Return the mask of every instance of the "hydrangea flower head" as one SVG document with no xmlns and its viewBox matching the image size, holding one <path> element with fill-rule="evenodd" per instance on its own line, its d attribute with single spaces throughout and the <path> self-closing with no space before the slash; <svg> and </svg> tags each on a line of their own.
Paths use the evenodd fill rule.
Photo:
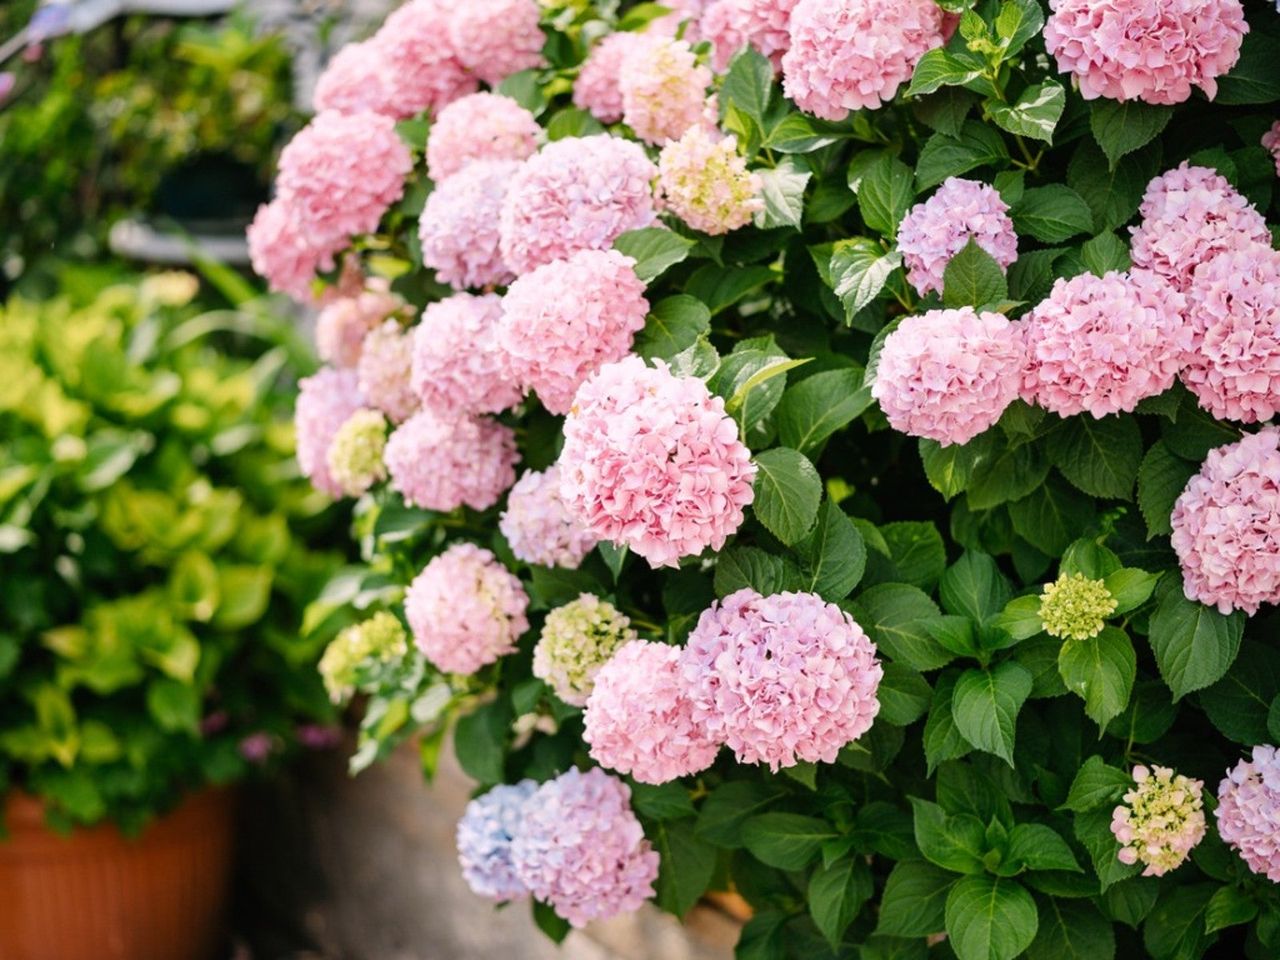
<svg viewBox="0 0 1280 960">
<path fill-rule="evenodd" d="M 479 296 L 460 293 L 428 305 L 423 313 L 422 321 L 413 331 L 411 386 L 424 406 L 439 415 L 496 413 L 518 404 L 524 392 L 512 377 L 510 362 L 498 341 L 498 328 L 502 315 L 502 301 L 495 293 Z"/>
<path fill-rule="evenodd" d="M 929 199 L 912 207 L 899 227 L 898 248 L 903 254 L 909 281 L 922 296 L 932 292 L 942 293 L 945 267 L 970 239 L 994 258 L 1005 271 L 1017 258 L 1017 237 L 1008 212 L 1008 206 L 993 187 L 974 180 L 949 177 Z"/>
<path fill-rule="evenodd" d="M 1086 101 L 1101 97 L 1122 101 L 1136 99 L 1153 104 L 1178 104 L 1188 99 L 1196 86 L 1212 101 L 1217 91 L 1216 78 L 1230 71 L 1238 59 L 1244 34 L 1248 32 L 1240 0 L 1050 0 L 1051 13 L 1043 30 L 1047 51 L 1055 58 L 1060 72 L 1073 74 Z"/>
<path fill-rule="evenodd" d="M 1265 877 L 1273 883 L 1280 883 L 1280 751 L 1268 744 L 1253 747 L 1250 759 L 1240 761 L 1221 782 L 1218 791 L 1218 806 L 1215 812 L 1219 834 L 1226 843 L 1238 852 L 1251 871 Z"/>
<path fill-rule="evenodd" d="M 581 67 L 573 88 L 573 103 L 580 109 L 585 110 L 602 123 L 611 124 L 620 121 L 623 116 L 623 102 L 619 81 L 622 65 L 632 54 L 644 51 L 663 42 L 662 37 L 651 33 L 615 32 L 604 37 L 593 47 Z"/>
<path fill-rule="evenodd" d="M 1086 578 L 1081 572 L 1071 575 L 1062 573 L 1056 582 L 1044 585 L 1040 600 L 1039 614 L 1043 622 L 1045 632 L 1054 637 L 1065 639 L 1084 640 L 1096 637 L 1105 626 L 1105 620 L 1115 612 L 1118 602 L 1109 591 L 1104 581 Z"/>
<path fill-rule="evenodd" d="M 652 894 L 660 862 L 630 806 L 630 789 L 620 780 L 595 767 L 585 773 L 575 768 L 542 785 L 526 804 L 524 820 L 511 846 L 516 876 L 537 900 L 545 902 L 575 927 L 638 909 Z"/>
<path fill-rule="evenodd" d="M 516 161 L 476 161 L 436 186 L 427 199 L 419 223 L 419 235 L 423 264 L 435 270 L 437 278 L 457 289 L 487 287 L 509 283 L 514 276 L 501 254 L 499 219 L 511 179 L 519 167 Z"/>
<path fill-rule="evenodd" d="M 752 502 L 755 467 L 739 437 L 736 423 L 725 414 L 723 400 L 710 394 L 704 382 L 694 377 L 676 377 L 661 360 L 655 369 L 633 355 L 603 368 L 581 387 L 564 425 L 564 444 L 560 458 L 562 494 L 571 511 L 596 538 L 627 546 L 654 566 L 677 566 L 680 557 L 696 555 L 709 546 L 717 551 L 744 520 L 743 509 Z"/>
<path fill-rule="evenodd" d="M 509 493 L 506 510 L 499 517 L 499 528 L 517 558 L 527 563 L 544 566 L 577 569 L 596 544 L 595 540 L 570 514 L 561 497 L 559 467 L 553 465 L 543 472 L 528 471 L 518 480 Z"/>
<path fill-rule="evenodd" d="M 369 661 L 388 663 L 404 658 L 408 650 L 406 633 L 400 621 L 391 613 L 381 610 L 368 619 L 344 628 L 327 646 L 317 666 L 332 702 L 340 703 L 349 698 L 354 691 L 358 668 Z"/>
<path fill-rule="evenodd" d="M 802 111 L 833 122 L 843 120 L 852 109 L 876 108 L 893 97 L 901 84 L 909 80 L 922 55 L 945 42 L 943 10 L 932 0 L 898 0 L 890 5 L 874 0 L 798 0 L 792 12 L 790 22 L 791 45 L 782 59 L 784 90 Z"/>
<path fill-rule="evenodd" d="M 549 144 L 523 164 L 512 179 L 501 213 L 501 251 L 507 264 L 519 275 L 556 259 L 564 259 L 581 250 L 607 250 L 623 232 L 653 225 L 655 216 L 651 183 L 657 171 L 639 144 L 608 135 L 597 135 L 580 138 L 565 138 Z"/>
<path fill-rule="evenodd" d="M 789 21 L 797 0 L 716 0 L 704 12 L 699 22 L 703 38 L 711 42 L 713 49 L 713 66 L 718 73 L 725 72 L 733 56 L 745 46 L 749 46 L 770 59 L 776 72 L 781 72 L 783 56 L 790 47 Z"/>
<path fill-rule="evenodd" d="M 1270 243 L 1270 234 L 1264 219 L 1224 177 L 1209 168 L 1184 164 L 1155 178 L 1147 186 L 1140 208 L 1141 223 L 1132 230 L 1131 258 L 1134 266 L 1151 270 L 1170 282 L 1182 293 L 1189 292 L 1197 266 L 1228 250 Z"/>
<path fill-rule="evenodd" d="M 1280 427 L 1270 427 L 1209 452 L 1199 473 L 1192 478 L 1176 502 L 1171 516 L 1172 544 L 1181 562 L 1185 595 L 1190 599 L 1218 607 L 1224 615 L 1238 609 L 1254 615 L 1262 603 L 1280 603 Z"/>
<path fill-rule="evenodd" d="M 494 93 L 480 92 L 460 98 L 441 110 L 431 130 L 426 149 L 429 176 L 439 184 L 476 160 L 503 160 L 522 161 L 537 151 L 541 130 L 534 116 L 510 97 Z"/>
<path fill-rule="evenodd" d="M 568 413 L 578 387 L 604 364 L 624 358 L 630 350 L 636 333 L 644 327 L 649 306 L 645 296 L 645 286 L 633 269 L 635 261 L 614 250 L 584 250 L 534 269 L 513 282 L 503 299 L 498 339 L 517 381 L 536 392 L 546 409 L 555 414 Z"/>
<path fill-rule="evenodd" d="M 661 203 L 689 226 L 711 235 L 720 235 L 747 225 L 764 206 L 762 195 L 763 183 L 760 176 L 748 170 L 746 160 L 738 154 L 735 138 L 714 136 L 700 124 L 689 128 L 680 139 L 670 141 L 663 147 L 659 159 L 659 186 Z"/>
<path fill-rule="evenodd" d="M 405 594 L 405 613 L 416 644 L 428 661 L 443 672 L 468 675 L 514 651 L 519 638 L 529 627 L 526 615 L 529 599 L 518 579 L 501 565 L 490 551 L 465 542 L 457 542 L 430 561 L 411 583 Z"/>
<path fill-rule="evenodd" d="M 365 289 L 352 296 L 338 297 L 326 305 L 317 316 L 315 336 L 318 354 L 321 360 L 338 367 L 355 367 L 359 360 L 365 335 L 405 308 L 400 298 L 385 290 Z"/>
<path fill-rule="evenodd" d="M 328 455 L 334 438 L 352 415 L 365 406 L 355 371 L 347 369 L 340 370 L 326 367 L 299 382 L 299 393 L 295 408 L 296 454 L 301 474 L 310 480 L 313 486 L 335 498 L 344 496 L 343 486 L 330 474 Z"/>
<path fill-rule="evenodd" d="M 390 102 L 385 64 L 379 47 L 371 39 L 359 42 L 350 43 L 338 50 L 325 66 L 316 83 L 312 104 L 316 112 L 335 111 L 341 113 L 358 113 L 363 112 L 388 113 Z"/>
<path fill-rule="evenodd" d="M 643 56 L 629 56 L 622 62 L 619 74 L 619 87 L 622 97 L 624 120 L 641 140 L 656 146 L 678 138 L 691 127 L 702 122 L 706 103 L 707 89 L 712 79 L 711 70 L 697 62 L 697 58 L 688 42 L 670 38 L 646 48 Z"/>
<path fill-rule="evenodd" d="M 726 597 L 702 613 L 685 649 L 681 669 L 693 703 L 695 720 L 703 724 L 708 735 L 727 744 L 742 764 L 765 763 L 774 771 L 803 761 L 833 763 L 841 748 L 867 732 L 879 710 L 877 691 L 883 672 L 873 643 L 846 612 L 811 593 L 782 593 L 766 597 L 746 587 Z"/>
<path fill-rule="evenodd" d="M 1023 381 L 1023 397 L 1063 417 L 1087 412 L 1097 418 L 1123 411 L 1132 411 L 1142 399 L 1160 394 L 1172 386 L 1191 341 L 1191 332 L 1184 320 L 1185 298 L 1150 271 L 1136 270 L 1129 273 L 1110 272 L 1102 277 L 1086 274 L 1056 281 L 1049 296 L 1031 311 L 1024 323 L 1029 358 Z"/>
<path fill-rule="evenodd" d="M 546 39 L 539 26 L 541 12 L 537 0 L 467 0 L 455 5 L 449 23 L 449 36 L 459 61 L 483 81 L 495 87 L 510 75 L 543 65 L 542 48 Z"/>
<path fill-rule="evenodd" d="M 291 205 L 279 197 L 269 203 L 260 206 L 246 233 L 249 255 L 255 273 L 267 280 L 271 290 L 286 294 L 300 304 L 312 304 L 315 299 L 312 288 L 318 271 L 331 271 L 335 265 L 335 256 L 346 244 L 345 239 L 331 238 L 319 246 L 305 230 Z"/>
<path fill-rule="evenodd" d="M 449 27 L 450 11 L 454 5 L 442 0 L 409 0 L 389 15 L 370 42 L 383 65 L 385 103 L 378 112 L 397 118 L 411 117 L 424 111 L 437 112 L 454 100 L 477 90 L 476 78 L 461 62 L 450 35 Z"/>
<path fill-rule="evenodd" d="M 412 333 L 394 319 L 388 319 L 365 335 L 356 369 L 361 390 L 369 404 L 383 411 L 392 422 L 399 423 L 408 418 L 418 406 L 418 399 L 411 386 Z"/>
<path fill-rule="evenodd" d="M 1206 829 L 1202 798 L 1203 783 L 1173 772 L 1170 768 L 1155 765 L 1151 768 L 1138 764 L 1133 769 L 1134 788 L 1125 793 L 1122 804 L 1114 808 L 1111 830 L 1121 847 L 1117 858 L 1124 864 L 1145 863 L 1144 876 L 1162 876 L 1180 865 L 1205 835 Z"/>
<path fill-rule="evenodd" d="M 1275 161 L 1277 173 L 1280 177 L 1280 120 L 1275 122 L 1261 138 L 1261 145 L 1271 153 Z"/>
<path fill-rule="evenodd" d="M 629 619 L 608 602 L 585 592 L 575 600 L 554 609 L 547 616 L 538 642 L 534 651 L 533 674 L 546 682 L 561 700 L 573 706 L 585 706 L 599 670 L 620 647 L 637 638 Z"/>
<path fill-rule="evenodd" d="M 487 418 L 447 418 L 424 408 L 397 427 L 388 440 L 384 455 L 392 488 L 403 496 L 406 502 L 420 508 L 448 512 L 464 505 L 483 511 L 494 505 L 515 480 L 514 466 L 518 457 L 513 430 Z"/>
<path fill-rule="evenodd" d="M 334 435 L 327 452 L 328 471 L 334 482 L 347 496 L 360 496 L 387 476 L 383 457 L 387 436 L 387 424 L 382 412 L 366 408 L 354 412 Z"/>
<path fill-rule="evenodd" d="M 500 903 L 525 899 L 529 892 L 516 876 L 512 861 L 512 844 L 523 823 L 526 803 L 539 786 L 532 780 L 526 779 L 512 785 L 501 784 L 469 802 L 457 826 L 456 843 L 464 880 L 475 894 Z"/>
<path fill-rule="evenodd" d="M 1188 296 L 1187 318 L 1193 341 L 1180 379 L 1215 418 L 1251 423 L 1268 421 L 1280 412 L 1280 253 L 1266 245 L 1260 244 L 1222 253 L 1198 267 Z"/>
<path fill-rule="evenodd" d="M 1025 361 L 1025 346 L 1019 329 L 1001 314 L 964 308 L 944 309 L 906 317 L 884 342 L 872 393 L 893 427 L 912 436 L 927 437 L 945 445 L 966 443 L 995 424 L 1019 392 L 1019 380 Z"/>
</svg>

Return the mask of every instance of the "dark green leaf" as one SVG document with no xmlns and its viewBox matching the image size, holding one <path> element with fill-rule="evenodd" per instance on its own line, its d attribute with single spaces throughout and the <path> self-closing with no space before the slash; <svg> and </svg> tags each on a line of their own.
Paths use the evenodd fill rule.
<svg viewBox="0 0 1280 960">
<path fill-rule="evenodd" d="M 1094 518 L 1094 505 L 1091 499 L 1055 477 L 1051 477 L 1027 497 L 1010 504 L 1009 511 L 1015 532 L 1048 556 L 1059 556 Z"/>
<path fill-rule="evenodd" d="M 877 720 L 899 726 L 906 726 L 923 716 L 929 707 L 933 692 L 925 678 L 918 672 L 896 662 L 888 662 L 883 665 L 884 673 L 877 692 L 880 708 Z"/>
<path fill-rule="evenodd" d="M 804 589 L 817 594 L 832 602 L 845 599 L 861 579 L 867 562 L 866 546 L 861 535 L 839 506 L 828 499 L 820 510 L 814 531 L 796 545 L 796 551 L 805 562 Z"/>
<path fill-rule="evenodd" d="M 1008 289 L 1004 272 L 996 261 L 971 238 L 960 252 L 950 259 L 944 271 L 943 301 L 946 306 L 953 308 L 967 306 L 978 308 L 1007 299 Z"/>
<path fill-rule="evenodd" d="M 819 866 L 811 876 L 808 888 L 809 911 L 816 925 L 833 949 L 837 949 L 847 929 L 874 891 L 874 886 L 869 868 L 863 859 L 846 857 L 826 867 Z"/>
<path fill-rule="evenodd" d="M 949 613 L 966 617 L 981 623 L 1003 611 L 1011 596 L 1011 588 L 990 555 L 968 550 L 957 562 L 947 569 L 940 582 L 939 595 L 944 609 Z"/>
<path fill-rule="evenodd" d="M 743 825 L 746 820 L 762 812 L 786 794 L 786 788 L 776 783 L 768 783 L 752 780 L 727 782 L 713 790 L 704 802 L 696 824 L 697 834 L 719 847 L 735 849 L 743 846 Z"/>
<path fill-rule="evenodd" d="M 811 462 L 802 453 L 781 446 L 756 455 L 757 475 L 755 485 L 754 513 L 761 523 L 783 543 L 795 544 L 811 530 L 816 518 L 822 491 L 821 480 Z"/>
<path fill-rule="evenodd" d="M 1065 89 L 1058 81 L 1049 80 L 1028 87 L 1013 104 L 994 102 L 989 106 L 991 116 L 997 125 L 1013 134 L 1050 142 L 1066 103 Z"/>
<path fill-rule="evenodd" d="M 494 784 L 502 782 L 504 775 L 504 765 L 508 733 L 512 718 L 510 710 L 505 701 L 497 700 L 484 705 L 459 720 L 455 728 L 454 745 L 459 764 L 466 773 L 483 784 Z"/>
<path fill-rule="evenodd" d="M 1246 642 L 1224 678 L 1201 692 L 1199 700 L 1213 725 L 1230 739 L 1247 746 L 1252 746 L 1268 742 L 1270 738 L 1268 723 L 1271 705 L 1280 693 L 1280 652 L 1263 643 Z"/>
<path fill-rule="evenodd" d="M 914 70 L 911 82 L 905 93 L 906 96 L 921 96 L 932 93 L 945 86 L 961 86 L 978 78 L 982 71 L 982 64 L 958 57 L 942 48 L 936 48 L 927 52 L 921 57 Z"/>
<path fill-rule="evenodd" d="M 1067 688 L 1084 699 L 1086 715 L 1104 728 L 1111 719 L 1123 712 L 1129 701 L 1136 675 L 1136 656 L 1131 640 L 1125 632 L 1115 627 L 1106 627 L 1095 637 L 1082 640 L 1068 639 L 1063 645 L 1059 657 L 1059 671 Z"/>
<path fill-rule="evenodd" d="M 878 159 L 863 178 L 857 194 L 858 205 L 867 226 L 887 237 L 895 236 L 899 224 L 911 205 L 915 195 L 913 179 L 910 169 L 886 150 Z"/>
<path fill-rule="evenodd" d="M 644 328 L 635 336 L 634 351 L 645 359 L 659 358 L 669 360 L 710 332 L 710 314 L 705 305 L 695 298 L 687 295 L 677 295 L 660 300 L 653 306 Z"/>
<path fill-rule="evenodd" d="M 1225 675 L 1238 654 L 1246 619 L 1242 610 L 1224 616 L 1217 609 L 1186 599 L 1177 578 L 1166 582 L 1159 592 L 1159 603 L 1151 618 L 1149 639 L 1162 677 L 1176 700 L 1190 692 L 1210 686 Z"/>
<path fill-rule="evenodd" d="M 1053 870 L 1058 871 L 1083 872 L 1067 843 L 1057 832 L 1047 825 L 1035 823 L 1019 823 L 1011 829 L 1009 835 L 1006 862 L 1011 862 L 1019 868 L 1035 871 Z"/>
<path fill-rule="evenodd" d="M 1122 102 L 1102 97 L 1092 101 L 1090 107 L 1090 125 L 1094 138 L 1103 151 L 1112 167 L 1124 156 L 1143 147 L 1162 132 L 1172 116 L 1173 111 L 1170 107 L 1148 104 L 1136 99 Z"/>
<path fill-rule="evenodd" d="M 657 278 L 670 267 L 686 259 L 695 244 L 693 240 L 683 237 L 668 229 L 660 227 L 646 227 L 624 233 L 614 241 L 614 248 L 623 254 L 636 260 L 634 270 L 639 278 L 647 282 Z"/>
<path fill-rule="evenodd" d="M 949 942 L 959 960 L 1012 960 L 1026 949 L 1035 938 L 1038 928 L 1037 908 L 1031 896 L 1017 881 L 983 875 L 963 877 L 949 892 L 945 913 Z"/>
<path fill-rule="evenodd" d="M 1089 207 L 1077 192 L 1062 184 L 1052 184 L 1047 186 L 1028 189 L 1009 212 L 1019 235 L 1027 234 L 1045 243 L 1057 243 L 1093 229 L 1093 216 Z"/>
<path fill-rule="evenodd" d="M 797 870 L 806 867 L 816 858 L 824 842 L 838 836 L 833 826 L 825 820 L 792 813 L 765 813 L 751 818 L 743 824 L 743 842 L 750 853 L 763 863 L 784 870 Z"/>
<path fill-rule="evenodd" d="M 869 393 L 862 390 L 863 372 L 855 367 L 818 372 L 787 388 L 775 412 L 774 420 L 781 443 L 806 454 L 810 453 L 830 436 L 861 414 L 870 404 Z"/>
<path fill-rule="evenodd" d="M 717 858 L 715 847 L 696 836 L 692 819 L 659 822 L 655 830 L 652 843 L 660 856 L 655 901 L 660 908 L 679 917 L 687 913 L 707 889 L 715 870 Z"/>
<path fill-rule="evenodd" d="M 951 661 L 954 657 L 930 636 L 928 625 L 940 616 L 938 608 L 922 590 L 905 584 L 888 583 L 875 586 L 859 594 L 853 606 L 854 617 L 880 649 L 882 654 L 922 671 L 935 669 Z"/>
<path fill-rule="evenodd" d="M 869 239 L 860 237 L 836 242 L 832 250 L 829 269 L 833 290 L 845 307 L 847 320 L 874 301 L 884 288 L 891 274 L 901 263 L 901 254 L 894 250 L 887 251 L 879 244 Z"/>
<path fill-rule="evenodd" d="M 1113 960 L 1116 952 L 1115 936 L 1111 925 L 1088 900 L 1045 898 L 1040 900 L 1039 919 L 1039 932 L 1027 951 L 1027 960 Z"/>
<path fill-rule="evenodd" d="M 933 699 L 926 722 L 923 739 L 929 775 L 943 761 L 960 758 L 970 752 L 971 747 L 959 731 L 954 718 L 953 706 L 956 677 L 945 673 L 936 683 Z"/>
<path fill-rule="evenodd" d="M 717 560 L 714 582 L 717 596 L 724 597 L 740 589 L 749 587 L 766 596 L 787 590 L 799 589 L 803 582 L 803 573 L 790 559 L 753 547 L 739 547 L 735 546 L 722 553 Z"/>
<path fill-rule="evenodd" d="M 1088 416 L 1069 417 L 1045 438 L 1046 450 L 1050 459 L 1069 481 L 1086 493 L 1096 497 L 1126 499 L 1131 497 L 1143 457 L 1142 436 L 1134 417 L 1122 414 L 1098 419 Z"/>
<path fill-rule="evenodd" d="M 1239 60 L 1227 75 L 1218 79 L 1218 88 L 1214 103 L 1220 105 L 1264 104 L 1280 99 L 1280 72 L 1275 68 L 1280 59 L 1280 39 L 1274 35 L 1252 30 L 1244 39 Z"/>
<path fill-rule="evenodd" d="M 1168 535 L 1171 531 L 1170 517 L 1175 502 L 1198 469 L 1195 465 L 1175 455 L 1163 441 L 1156 441 L 1148 451 L 1140 466 L 1138 477 L 1138 504 L 1146 524 L 1149 539 L 1161 535 Z"/>
<path fill-rule="evenodd" d="M 937 133 L 929 139 L 921 151 L 916 168 L 917 187 L 923 190 L 941 183 L 949 177 L 961 175 L 978 167 L 988 165 L 1001 165 L 1010 157 L 1002 137 L 993 129 L 975 120 L 965 121 L 958 138 Z"/>
<path fill-rule="evenodd" d="M 959 873 L 980 873 L 983 869 L 983 856 L 986 844 L 984 827 L 981 821 L 971 814 L 950 815 L 938 804 L 912 797 L 914 835 L 917 846 L 928 861 L 944 869 Z"/>
<path fill-rule="evenodd" d="M 957 680 L 952 707 L 956 727 L 964 738 L 976 748 L 999 756 L 1012 766 L 1015 729 L 1018 713 L 1031 691 L 1031 676 L 1021 665 L 1013 661 L 1006 661 L 989 670 L 977 669 L 966 670 Z"/>
<path fill-rule="evenodd" d="M 929 863 L 920 861 L 906 861 L 895 864 L 889 876 L 881 899 L 877 933 L 896 937 L 922 937 L 941 931 L 945 926 L 944 912 L 947 894 L 956 879 L 954 875 Z"/>
</svg>

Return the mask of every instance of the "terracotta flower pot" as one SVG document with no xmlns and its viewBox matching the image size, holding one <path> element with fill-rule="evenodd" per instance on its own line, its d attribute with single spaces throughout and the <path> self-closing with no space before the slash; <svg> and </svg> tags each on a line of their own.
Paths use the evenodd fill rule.
<svg viewBox="0 0 1280 960">
<path fill-rule="evenodd" d="M 12 792 L 5 800 L 8 839 L 0 840 L 0 956 L 12 960 L 209 960 L 220 943 L 227 898 L 233 846 L 234 794 L 225 790 L 206 790 L 191 796 L 170 814 L 150 824 L 137 839 L 126 838 L 110 823 L 76 831 L 66 838 L 45 827 L 42 802 L 28 795 Z"/>
</svg>

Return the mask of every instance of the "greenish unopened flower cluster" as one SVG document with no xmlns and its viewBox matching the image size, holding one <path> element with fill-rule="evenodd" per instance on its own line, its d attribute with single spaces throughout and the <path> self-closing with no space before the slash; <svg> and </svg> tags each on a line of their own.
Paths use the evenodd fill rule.
<svg viewBox="0 0 1280 960">
<path fill-rule="evenodd" d="M 1105 620 L 1117 609 L 1117 601 L 1110 593 L 1103 581 L 1090 579 L 1078 572 L 1073 574 L 1062 574 L 1056 582 L 1045 585 L 1040 601 L 1040 612 L 1045 632 L 1052 636 L 1065 639 L 1084 640 L 1097 636 L 1105 625 Z"/>
<path fill-rule="evenodd" d="M 368 619 L 344 628 L 326 648 L 319 662 L 319 670 L 330 697 L 337 704 L 349 698 L 355 689 L 358 672 L 361 666 L 373 662 L 390 663 L 404 657 L 408 650 L 406 631 L 400 621 L 393 615 L 385 611 L 380 611 Z"/>
<path fill-rule="evenodd" d="M 619 612 L 612 604 L 594 595 L 584 593 L 575 600 L 557 608 L 548 614 L 534 653 L 533 674 L 546 681 L 565 704 L 584 706 L 593 688 L 594 676 L 620 646 L 637 637 L 628 617 Z"/>
</svg>

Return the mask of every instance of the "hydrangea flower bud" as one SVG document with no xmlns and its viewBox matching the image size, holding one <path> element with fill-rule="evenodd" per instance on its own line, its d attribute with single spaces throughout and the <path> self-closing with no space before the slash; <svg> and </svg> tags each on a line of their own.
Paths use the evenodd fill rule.
<svg viewBox="0 0 1280 960">
<path fill-rule="evenodd" d="M 328 470 L 336 485 L 348 496 L 358 497 L 387 476 L 383 458 L 387 437 L 387 422 L 380 411 L 364 408 L 352 414 L 334 436 L 327 453 Z"/>
<path fill-rule="evenodd" d="M 694 125 L 678 140 L 670 141 L 663 147 L 659 159 L 660 202 L 688 225 L 710 235 L 720 235 L 747 225 L 764 206 L 762 177 L 748 170 L 746 160 L 738 154 L 734 137 L 714 137 L 702 125 Z"/>
<path fill-rule="evenodd" d="M 327 646 L 319 662 L 319 671 L 331 699 L 338 704 L 349 698 L 354 691 L 357 670 L 362 665 L 371 661 L 387 663 L 403 658 L 408 652 L 406 631 L 400 621 L 391 613 L 380 611 L 365 621 L 345 627 Z"/>
<path fill-rule="evenodd" d="M 1154 765 L 1151 769 L 1137 764 L 1132 770 L 1136 786 L 1124 795 L 1124 803 L 1114 808 L 1111 831 L 1121 845 L 1117 858 L 1125 864 L 1144 863 L 1143 876 L 1161 876 L 1179 866 L 1204 836 L 1206 829 L 1202 798 L 1203 783 L 1173 772 L 1170 768 Z"/>
<path fill-rule="evenodd" d="M 581 594 L 577 599 L 554 609 L 547 616 L 537 645 L 534 650 L 533 673 L 548 684 L 561 700 L 573 706 L 584 706 L 593 688 L 595 675 L 619 647 L 637 638 L 629 619 L 608 602 L 590 594 Z"/>
<path fill-rule="evenodd" d="M 1045 632 L 1052 636 L 1064 639 L 1084 640 L 1097 636 L 1105 626 L 1105 620 L 1115 612 L 1118 604 L 1102 580 L 1090 579 L 1078 572 L 1071 575 L 1062 573 L 1056 582 L 1045 585 L 1041 596 L 1039 613 L 1044 625 Z"/>
</svg>

